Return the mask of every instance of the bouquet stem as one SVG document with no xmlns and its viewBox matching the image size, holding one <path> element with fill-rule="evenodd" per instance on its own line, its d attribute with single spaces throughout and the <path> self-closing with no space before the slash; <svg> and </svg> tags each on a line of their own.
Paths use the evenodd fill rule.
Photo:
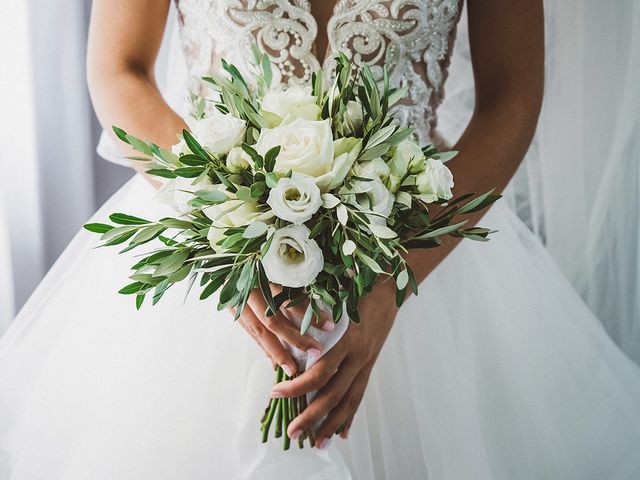
<svg viewBox="0 0 640 480">
<path fill-rule="evenodd" d="M 288 450 L 291 444 L 291 440 L 287 432 L 288 425 L 301 413 L 308 407 L 306 395 L 294 398 L 275 398 L 271 399 L 265 410 L 265 413 L 261 421 L 262 442 L 266 443 L 269 437 L 269 432 L 272 424 L 275 419 L 274 432 L 275 438 L 283 437 L 283 449 Z M 298 444 L 299 448 L 304 448 L 304 439 L 308 438 L 313 448 L 314 440 L 311 430 L 306 430 L 298 439 Z M 276 369 L 276 384 L 281 382 L 289 380 L 296 377 L 290 377 L 278 366 Z"/>
</svg>

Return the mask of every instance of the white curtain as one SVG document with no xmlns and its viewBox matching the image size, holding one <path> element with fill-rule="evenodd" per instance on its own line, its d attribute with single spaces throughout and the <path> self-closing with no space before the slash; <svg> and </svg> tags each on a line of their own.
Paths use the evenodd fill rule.
<svg viewBox="0 0 640 480">
<path fill-rule="evenodd" d="M 36 160 L 35 114 L 34 109 L 35 101 L 32 80 L 29 31 L 28 26 L 28 11 L 24 2 L 1 2 L 0 13 L 4 26 L 0 31 L 0 56 L 3 66 L 0 73 L 0 266 L 0 334 L 8 326 L 14 312 L 13 291 L 28 291 L 38 280 L 44 271 L 39 189 Z"/>
<path fill-rule="evenodd" d="M 544 242 L 558 264 L 619 345 L 634 359 L 640 361 L 640 2 L 633 0 L 606 2 L 599 0 L 568 0 L 561 2 L 545 1 L 546 35 L 546 64 L 545 97 L 536 135 L 523 164 L 507 189 L 506 200 Z M 473 83 L 470 65 L 466 23 L 463 17 L 447 84 L 445 104 L 440 116 L 444 134 L 453 139 L 461 133 L 473 107 Z"/>
<path fill-rule="evenodd" d="M 85 75 L 86 38 L 90 0 L 59 0 L 55 2 L 31 0 L 15 2 L 0 1 L 0 17 L 4 25 L 0 32 L 0 123 L 0 206 L 5 212 L 0 225 L 0 333 L 27 298 L 72 237 L 95 210 L 131 174 L 130 170 L 110 165 L 97 159 L 95 148 L 99 132 L 88 97 Z M 6 261 L 9 252 L 12 262 Z"/>
</svg>

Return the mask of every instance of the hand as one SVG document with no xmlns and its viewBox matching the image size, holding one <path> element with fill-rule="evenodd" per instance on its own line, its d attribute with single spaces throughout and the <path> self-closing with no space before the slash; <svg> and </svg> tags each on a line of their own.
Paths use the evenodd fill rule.
<svg viewBox="0 0 640 480">
<path fill-rule="evenodd" d="M 313 356 L 320 357 L 322 346 L 314 339 L 307 335 L 301 335 L 299 329 L 290 319 L 296 316 L 303 317 L 306 306 L 302 304 L 289 308 L 284 307 L 274 315 L 266 316 L 267 304 L 260 290 L 256 289 L 250 295 L 247 305 L 237 320 L 262 348 L 274 367 L 280 365 L 288 376 L 292 376 L 296 373 L 298 368 L 296 362 L 282 342 L 289 344 Z M 323 328 L 327 330 L 333 329 L 333 322 L 324 320 Z M 278 286 L 271 289 L 276 293 Z M 231 310 L 234 315 L 235 310 Z"/>
<path fill-rule="evenodd" d="M 311 428 L 326 415 L 327 417 L 315 434 L 315 445 L 319 448 L 326 447 L 331 436 L 339 431 L 342 438 L 347 438 L 352 421 L 364 394 L 371 370 L 393 324 L 397 311 L 395 304 L 395 286 L 392 281 L 377 284 L 372 292 L 360 302 L 359 309 L 361 324 L 351 323 L 342 339 L 325 355 L 307 371 L 292 380 L 279 383 L 273 387 L 271 395 L 275 398 L 300 396 L 312 391 L 318 390 L 318 394 L 308 407 L 290 423 L 287 431 L 290 438 L 294 441 L 305 431 Z"/>
</svg>

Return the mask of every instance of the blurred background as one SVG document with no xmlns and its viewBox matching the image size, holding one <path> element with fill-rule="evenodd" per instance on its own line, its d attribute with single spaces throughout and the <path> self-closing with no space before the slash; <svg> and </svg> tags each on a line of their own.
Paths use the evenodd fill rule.
<svg viewBox="0 0 640 480">
<path fill-rule="evenodd" d="M 561 269 L 613 337 L 630 356 L 640 361 L 640 0 L 568 0 L 562 2 L 546 1 L 546 94 L 537 133 L 523 165 L 506 192 L 506 199 L 527 225 L 540 237 Z M 0 274 L 0 335 L 76 232 L 100 205 L 133 175 L 130 169 L 105 161 L 97 155 L 96 148 L 101 132 L 89 101 L 85 78 L 86 41 L 91 0 L 21 1 L 0 0 L 0 16 L 5 27 L 0 30 Z M 440 111 L 440 124 L 446 138 L 456 141 L 473 109 L 473 89 L 465 18 L 463 14 L 452 61 L 445 102 Z M 176 30 L 175 19 L 171 16 L 168 30 Z"/>
<path fill-rule="evenodd" d="M 96 153 L 96 145 L 101 131 L 91 107 L 86 86 L 85 73 L 86 42 L 91 0 L 17 1 L 2 0 L 0 4 L 0 17 L 5 25 L 0 31 L 0 153 L 1 166 L 0 175 L 0 332 L 4 329 L 76 232 L 98 207 L 132 175 L 132 171 L 100 159 Z"/>
</svg>

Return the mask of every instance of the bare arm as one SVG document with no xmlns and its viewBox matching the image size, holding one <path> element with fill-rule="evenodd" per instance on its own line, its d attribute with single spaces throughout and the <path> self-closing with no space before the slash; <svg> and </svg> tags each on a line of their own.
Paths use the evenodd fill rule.
<svg viewBox="0 0 640 480">
<path fill-rule="evenodd" d="M 475 82 L 476 102 L 473 117 L 455 148 L 461 153 L 448 164 L 454 174 L 455 184 L 454 192 L 462 193 L 471 192 L 483 193 L 495 187 L 498 192 L 503 190 L 515 172 L 529 146 L 535 130 L 543 96 L 544 72 L 544 26 L 542 0 L 468 0 L 469 37 Z M 449 237 L 441 248 L 429 250 L 417 250 L 410 253 L 409 260 L 418 280 L 422 280 L 453 250 L 460 240 Z M 484 213 L 480 212 L 470 218 L 469 225 L 477 222 Z"/>
<path fill-rule="evenodd" d="M 473 117 L 456 147 L 462 153 L 448 164 L 453 169 L 457 192 L 484 192 L 495 187 L 499 192 L 506 186 L 526 152 L 534 132 L 542 100 L 544 52 L 542 0 L 468 0 L 470 39 L 476 87 L 476 103 Z M 341 434 L 345 438 L 365 390 L 371 370 L 393 324 L 396 315 L 394 282 L 380 282 L 372 292 L 359 303 L 359 315 L 365 320 L 358 324 L 351 324 L 342 339 L 310 369 L 295 379 L 278 384 L 271 390 L 274 396 L 297 396 L 319 389 L 318 395 L 309 407 L 288 426 L 288 433 L 293 439 L 327 415 L 326 419 L 316 434 L 316 445 L 323 449 L 329 439 L 341 426 L 345 427 Z M 441 248 L 411 251 L 408 257 L 419 281 L 425 279 L 458 243 L 455 239 L 449 239 Z M 477 214 L 469 220 L 475 223 L 483 214 Z"/>
<path fill-rule="evenodd" d="M 140 138 L 148 139 L 166 148 L 177 142 L 176 134 L 186 127 L 185 123 L 166 103 L 161 97 L 154 78 L 154 66 L 163 36 L 170 0 L 93 0 L 89 35 L 87 65 L 88 84 L 93 104 L 99 119 L 106 131 L 113 135 L 111 126 L 116 125 Z M 116 139 L 124 155 L 132 155 L 133 151 Z M 141 173 L 144 169 L 143 164 L 134 161 L 131 166 Z"/>
</svg>

